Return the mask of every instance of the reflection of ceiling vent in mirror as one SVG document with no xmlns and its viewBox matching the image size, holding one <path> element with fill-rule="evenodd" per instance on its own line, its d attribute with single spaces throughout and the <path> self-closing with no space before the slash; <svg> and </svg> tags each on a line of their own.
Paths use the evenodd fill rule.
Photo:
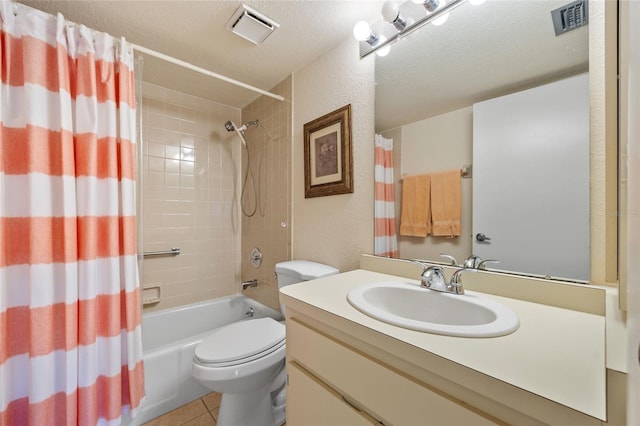
<svg viewBox="0 0 640 426">
<path fill-rule="evenodd" d="M 588 24 L 588 4 L 587 0 L 579 0 L 568 4 L 551 12 L 553 22 L 556 36 L 578 28 Z"/>
<path fill-rule="evenodd" d="M 226 28 L 236 34 L 255 44 L 260 44 L 274 31 L 279 27 L 278 23 L 266 16 L 244 4 L 241 4 L 227 23 Z"/>
</svg>

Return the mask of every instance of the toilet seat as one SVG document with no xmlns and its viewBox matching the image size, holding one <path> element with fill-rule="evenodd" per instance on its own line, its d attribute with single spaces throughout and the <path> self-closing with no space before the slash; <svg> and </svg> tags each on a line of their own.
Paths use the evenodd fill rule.
<svg viewBox="0 0 640 426">
<path fill-rule="evenodd" d="M 285 326 L 271 318 L 258 318 L 230 324 L 215 330 L 202 341 L 195 349 L 195 359 L 200 365 L 211 367 L 224 367 L 242 364 L 264 357 L 276 351 L 285 345 Z"/>
</svg>

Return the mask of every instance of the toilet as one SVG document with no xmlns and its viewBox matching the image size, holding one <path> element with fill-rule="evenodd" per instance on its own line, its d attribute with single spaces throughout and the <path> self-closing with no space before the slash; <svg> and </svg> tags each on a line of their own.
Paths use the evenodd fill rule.
<svg viewBox="0 0 640 426">
<path fill-rule="evenodd" d="M 256 318 L 230 324 L 216 329 L 210 334 L 196 347 L 192 367 L 192 376 L 207 388 L 222 393 L 222 399 L 217 422 L 217 426 L 281 426 L 285 421 L 285 327 L 283 322 L 279 322 L 271 318 Z M 336 268 L 318 263 L 304 260 L 293 260 L 276 264 L 275 271 L 277 275 L 279 288 L 293 284 L 339 273 Z M 284 316 L 284 308 L 281 303 L 281 310 Z"/>
</svg>

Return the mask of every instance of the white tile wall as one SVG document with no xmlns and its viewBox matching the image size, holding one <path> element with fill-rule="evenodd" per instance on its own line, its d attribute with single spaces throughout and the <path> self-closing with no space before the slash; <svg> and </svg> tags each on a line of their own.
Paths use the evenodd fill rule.
<svg viewBox="0 0 640 426">
<path fill-rule="evenodd" d="M 240 275 L 240 219 L 234 206 L 234 183 L 239 180 L 240 149 L 232 135 L 226 132 L 223 125 L 228 120 L 241 121 L 240 110 L 144 82 L 142 89 L 142 120 L 143 166 L 142 175 L 143 219 L 143 251 L 166 250 L 174 246 L 181 246 L 182 254 L 175 257 L 146 258 L 143 262 L 142 287 L 161 285 L 161 303 L 144 308 L 152 310 L 176 306 L 216 297 L 237 293 Z M 234 227 L 232 214 L 236 214 Z"/>
</svg>

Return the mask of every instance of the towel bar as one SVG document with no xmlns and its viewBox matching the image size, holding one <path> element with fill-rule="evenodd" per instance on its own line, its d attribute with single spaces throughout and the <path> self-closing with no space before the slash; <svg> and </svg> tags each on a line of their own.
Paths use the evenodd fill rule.
<svg viewBox="0 0 640 426">
<path fill-rule="evenodd" d="M 461 177 L 464 178 L 471 178 L 472 176 L 472 165 L 470 164 L 466 165 L 464 165 L 460 170 Z M 403 178 L 408 174 L 403 174 L 402 178 Z"/>
<path fill-rule="evenodd" d="M 166 256 L 169 255 L 175 256 L 179 255 L 181 251 L 181 247 L 173 247 L 169 250 L 159 251 L 148 252 L 144 252 L 143 255 L 145 257 Z"/>
</svg>

